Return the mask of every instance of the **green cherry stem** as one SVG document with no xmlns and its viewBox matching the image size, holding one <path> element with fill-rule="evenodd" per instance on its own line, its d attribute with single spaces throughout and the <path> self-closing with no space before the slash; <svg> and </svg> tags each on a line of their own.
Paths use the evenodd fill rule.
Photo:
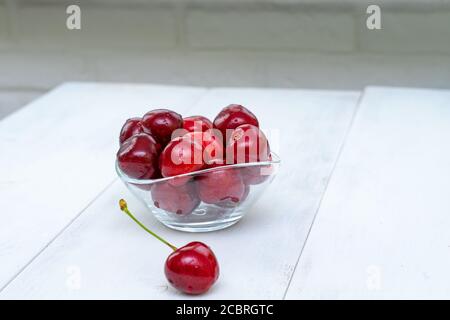
<svg viewBox="0 0 450 320">
<path fill-rule="evenodd" d="M 127 203 L 123 198 L 119 202 L 120 209 L 125 213 L 133 220 L 143 229 L 150 234 L 168 246 L 173 250 L 176 251 L 177 247 L 174 246 L 150 230 L 146 227 L 136 218 L 131 213 L 128 208 Z"/>
</svg>

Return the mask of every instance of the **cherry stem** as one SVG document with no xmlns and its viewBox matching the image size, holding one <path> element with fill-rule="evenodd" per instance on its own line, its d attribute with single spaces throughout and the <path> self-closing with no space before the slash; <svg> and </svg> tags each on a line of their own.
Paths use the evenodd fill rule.
<svg viewBox="0 0 450 320">
<path fill-rule="evenodd" d="M 124 199 L 119 200 L 120 209 L 125 213 L 143 229 L 150 234 L 168 246 L 173 250 L 176 251 L 177 247 L 174 246 L 150 230 L 146 227 L 136 218 L 131 213 L 128 208 L 127 203 Z"/>
</svg>

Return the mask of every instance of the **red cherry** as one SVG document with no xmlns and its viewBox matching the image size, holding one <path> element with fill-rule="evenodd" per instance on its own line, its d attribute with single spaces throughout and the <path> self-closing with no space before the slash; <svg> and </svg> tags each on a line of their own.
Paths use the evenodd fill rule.
<svg viewBox="0 0 450 320">
<path fill-rule="evenodd" d="M 165 109 L 157 109 L 146 113 L 142 119 L 142 123 L 144 131 L 152 135 L 161 145 L 165 146 L 171 139 L 172 132 L 177 129 L 182 128 L 183 122 L 181 115 L 173 111 Z"/>
<path fill-rule="evenodd" d="M 161 209 L 181 215 L 185 215 L 191 213 L 200 203 L 194 183 L 189 183 L 179 186 L 175 186 L 167 182 L 158 182 L 152 186 L 151 191 L 152 198 L 155 206 Z"/>
<path fill-rule="evenodd" d="M 259 127 L 259 123 L 255 115 L 250 111 L 246 108 L 241 105 L 236 104 L 232 104 L 222 109 L 220 113 L 215 118 L 213 123 L 214 127 L 220 130 L 225 140 L 227 137 L 227 129 L 234 129 L 241 125 L 245 124 L 249 124 L 254 126 Z"/>
<path fill-rule="evenodd" d="M 228 142 L 226 150 L 226 164 L 247 163 L 265 161 L 269 160 L 270 148 L 267 139 L 262 131 L 256 126 L 246 124 L 238 127 L 233 131 Z"/>
<path fill-rule="evenodd" d="M 204 143 L 203 142 L 204 150 L 204 161 L 207 166 L 211 167 L 215 165 L 219 165 L 224 164 L 224 154 L 223 141 L 222 136 L 219 130 L 215 129 L 210 129 L 205 131 L 203 135 Z"/>
<path fill-rule="evenodd" d="M 119 140 L 121 144 L 130 137 L 143 132 L 143 126 L 142 128 L 141 118 L 131 118 L 126 121 L 121 130 Z"/>
<path fill-rule="evenodd" d="M 203 132 L 214 127 L 213 126 L 212 122 L 207 118 L 202 116 L 190 116 L 192 117 L 187 117 L 183 119 L 183 128 L 188 131 L 191 132 Z"/>
<path fill-rule="evenodd" d="M 244 201 L 245 201 L 248 196 L 250 192 L 250 187 L 249 185 L 245 185 L 245 189 L 244 193 L 241 197 L 238 202 L 230 201 L 232 200 L 228 201 L 217 203 L 215 205 L 226 208 L 233 208 L 239 205 Z"/>
<path fill-rule="evenodd" d="M 233 169 L 226 169 L 222 170 L 217 170 L 206 173 L 197 178 L 197 186 L 199 197 L 203 202 L 211 204 L 216 204 L 229 202 L 238 203 L 243 200 L 246 190 L 242 178 L 238 171 Z"/>
<path fill-rule="evenodd" d="M 206 244 L 199 242 L 192 242 L 178 249 L 174 246 L 144 226 L 139 220 L 134 217 L 128 209 L 127 204 L 122 198 L 119 203 L 121 210 L 125 213 L 143 229 L 150 234 L 171 248 L 174 252 L 169 255 L 165 264 L 165 275 L 169 282 L 177 289 L 188 294 L 200 294 L 204 293 L 217 281 L 220 272 L 218 262 L 212 250 Z"/>
<path fill-rule="evenodd" d="M 155 178 L 158 174 L 158 145 L 152 136 L 144 133 L 135 135 L 125 141 L 120 147 L 117 153 L 118 164 L 121 170 L 129 177 L 137 179 L 150 179 Z"/>
<path fill-rule="evenodd" d="M 162 176 L 164 177 L 168 177 L 191 172 L 202 169 L 204 165 L 202 158 L 202 146 L 194 140 L 183 136 L 170 141 L 161 154 L 159 162 Z"/>
<path fill-rule="evenodd" d="M 274 169 L 272 165 L 269 165 L 265 166 L 258 166 L 243 168 L 241 170 L 241 175 L 243 178 L 245 184 L 248 185 L 255 185 L 260 184 L 267 180 L 270 176 L 272 173 L 273 169 Z M 272 158 L 270 154 L 268 160 L 268 161 L 272 161 Z"/>
<path fill-rule="evenodd" d="M 191 242 L 170 254 L 165 263 L 165 274 L 169 282 L 177 289 L 188 294 L 201 294 L 206 292 L 217 280 L 219 276 L 219 265 L 215 256 L 211 249 L 203 243 L 199 242 Z"/>
</svg>

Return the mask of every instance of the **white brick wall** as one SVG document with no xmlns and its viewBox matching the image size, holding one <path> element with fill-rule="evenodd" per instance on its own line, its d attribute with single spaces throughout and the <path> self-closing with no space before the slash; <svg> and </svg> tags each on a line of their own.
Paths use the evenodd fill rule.
<svg viewBox="0 0 450 320">
<path fill-rule="evenodd" d="M 0 0 L 0 48 L 4 47 L 7 45 L 8 39 L 8 25 L 6 8 L 4 4 Z"/>
<path fill-rule="evenodd" d="M 92 6 L 82 7 L 82 30 L 67 30 L 66 23 L 65 5 L 55 4 L 57 5 L 33 5 L 19 6 L 17 13 L 17 19 L 19 27 L 19 41 L 21 45 L 44 46 L 63 48 L 67 46 L 80 48 L 143 48 L 148 47 L 173 48 L 176 43 L 176 26 L 174 14 L 170 8 L 155 7 L 150 10 L 142 10 L 125 6 L 110 6 L 106 7 Z"/>
<path fill-rule="evenodd" d="M 148 82 L 211 86 L 258 86 L 359 89 L 368 84 L 421 86 L 450 88 L 450 0 L 343 0 L 126 0 L 0 0 L 0 114 L 4 114 L 28 99 L 65 81 L 109 81 Z M 381 4 L 383 31 L 368 31 L 365 27 L 367 2 Z M 66 4 L 80 3 L 82 10 L 82 31 L 70 31 L 65 28 Z"/>
<path fill-rule="evenodd" d="M 303 49 L 307 50 L 351 52 L 354 48 L 354 20 L 351 14 L 341 13 L 306 12 L 297 9 L 293 11 L 279 10 L 259 10 L 250 9 L 246 10 L 228 10 L 224 12 L 216 10 L 189 10 L 187 16 L 187 36 L 189 45 L 195 48 L 242 49 L 265 49 L 270 50 Z"/>
<path fill-rule="evenodd" d="M 387 12 L 382 14 L 382 30 L 372 31 L 365 29 L 361 29 L 360 37 L 361 49 L 373 52 L 416 53 L 439 53 L 450 54 L 450 11 L 445 12 L 437 11 L 425 12 L 427 13 L 413 12 L 404 13 L 400 12 Z"/>
</svg>

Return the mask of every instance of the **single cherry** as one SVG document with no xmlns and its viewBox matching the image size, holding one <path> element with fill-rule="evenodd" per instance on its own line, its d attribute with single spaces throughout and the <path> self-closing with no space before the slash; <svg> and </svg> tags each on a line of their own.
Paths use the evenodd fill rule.
<svg viewBox="0 0 450 320">
<path fill-rule="evenodd" d="M 137 219 L 130 213 L 125 200 L 121 199 L 119 203 L 121 210 L 125 213 L 143 229 L 150 234 L 171 248 L 173 251 L 168 257 L 165 263 L 165 275 L 170 284 L 180 291 L 189 294 L 201 294 L 206 292 L 217 281 L 220 272 L 218 262 L 212 250 L 206 244 L 199 242 L 191 242 L 179 249 L 147 228 Z"/>
<path fill-rule="evenodd" d="M 200 170 L 205 166 L 202 157 L 202 151 L 203 153 L 202 145 L 195 140 L 184 136 L 182 137 L 178 137 L 169 142 L 161 154 L 159 162 L 161 173 L 163 177 L 168 177 Z"/>
<path fill-rule="evenodd" d="M 227 144 L 226 151 L 226 163 L 228 164 L 247 163 L 265 161 L 269 160 L 270 148 L 267 139 L 263 132 L 257 126 L 246 124 L 238 127 L 233 131 Z"/>
<path fill-rule="evenodd" d="M 142 119 L 143 130 L 148 133 L 152 135 L 163 147 L 171 140 L 172 132 L 177 129 L 182 128 L 183 124 L 183 120 L 181 115 L 173 111 L 165 109 L 157 109 L 146 113 Z"/>
<path fill-rule="evenodd" d="M 253 166 L 249 167 L 241 168 L 241 175 L 243 178 L 245 184 L 248 185 L 255 185 L 260 184 L 267 180 L 271 175 L 272 174 L 274 169 L 272 165 L 265 165 L 263 166 Z M 268 161 L 272 161 L 272 157 L 273 156 L 269 155 Z"/>
<path fill-rule="evenodd" d="M 224 158 L 223 142 L 222 141 L 220 132 L 216 129 L 209 129 L 204 132 L 190 132 L 184 135 L 184 139 L 196 142 L 202 146 L 202 153 L 203 161 L 207 167 L 212 167 L 218 164 L 223 164 L 224 162 L 223 158 Z"/>
<path fill-rule="evenodd" d="M 214 204 L 226 203 L 230 202 L 236 204 L 241 202 L 246 196 L 246 187 L 239 172 L 234 169 L 225 169 L 221 170 L 217 169 L 216 170 L 203 174 L 196 179 L 199 198 L 205 203 Z"/>
<path fill-rule="evenodd" d="M 207 291 L 217 280 L 219 276 L 219 266 L 216 257 L 210 248 L 205 243 L 194 241 L 196 242 L 191 242 L 170 254 L 166 261 L 165 268 L 165 274 L 168 280 L 173 286 L 179 290 L 189 294 L 201 294 Z"/>
<path fill-rule="evenodd" d="M 179 186 L 174 185 L 166 181 L 162 181 L 153 185 L 151 189 L 151 194 L 154 205 L 158 208 L 180 215 L 186 215 L 191 213 L 200 203 L 194 183 L 186 183 Z"/>
<path fill-rule="evenodd" d="M 117 153 L 118 164 L 120 168 L 127 176 L 137 179 L 151 179 L 157 177 L 159 172 L 158 167 L 159 148 L 158 145 L 153 137 L 145 133 L 140 133 L 129 138 L 121 145 Z"/>
<path fill-rule="evenodd" d="M 183 128 L 188 131 L 191 132 L 203 132 L 214 127 L 211 121 L 207 118 L 203 116 L 190 116 L 192 117 L 187 117 L 183 119 Z"/>
<path fill-rule="evenodd" d="M 223 135 L 223 139 L 228 139 L 227 130 L 231 130 L 236 128 L 241 125 L 245 124 L 249 124 L 254 126 L 259 127 L 259 122 L 255 115 L 248 109 L 241 105 L 235 104 L 231 104 L 221 110 L 214 120 L 213 124 L 215 128 L 219 129 Z"/>
<path fill-rule="evenodd" d="M 135 135 L 143 132 L 143 126 L 142 128 L 141 118 L 131 118 L 127 120 L 126 121 L 121 130 L 119 139 L 120 143 L 121 144 L 129 138 Z"/>
<path fill-rule="evenodd" d="M 232 208 L 236 207 L 246 200 L 250 192 L 250 187 L 249 185 L 245 185 L 245 189 L 244 193 L 240 198 L 238 202 L 232 201 L 233 200 L 228 201 L 225 201 L 217 203 L 215 205 L 226 208 Z"/>
</svg>

